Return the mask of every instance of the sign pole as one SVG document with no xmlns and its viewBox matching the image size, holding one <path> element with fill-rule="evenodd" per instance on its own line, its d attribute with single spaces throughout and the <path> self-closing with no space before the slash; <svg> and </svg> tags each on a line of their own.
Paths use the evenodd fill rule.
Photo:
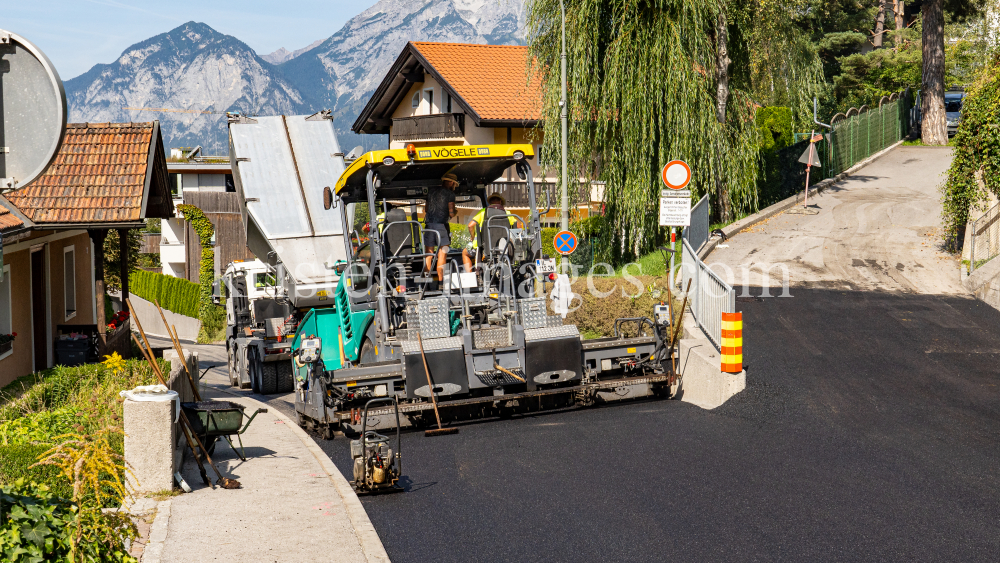
<svg viewBox="0 0 1000 563">
<path fill-rule="evenodd" d="M 806 164 L 806 181 L 805 185 L 804 208 L 808 208 L 808 196 L 809 178 L 811 165 L 814 155 L 814 143 L 813 138 L 815 134 L 815 130 L 812 130 L 810 134 L 809 143 L 809 153 L 808 160 Z"/>
<path fill-rule="evenodd" d="M 674 160 L 667 163 L 661 171 L 661 179 L 667 188 L 661 191 L 658 226 L 670 228 L 670 259 L 665 263 L 665 267 L 670 266 L 667 275 L 671 277 L 669 283 L 673 283 L 674 274 L 677 227 L 685 227 L 690 226 L 691 205 L 691 191 L 686 189 L 691 179 L 691 169 L 684 161 Z"/>
<path fill-rule="evenodd" d="M 671 252 L 669 262 L 669 270 L 667 273 L 671 280 L 673 279 L 674 265 L 674 252 Z M 676 240 L 675 227 L 671 226 L 670 229 L 670 234 L 671 250 L 674 250 L 676 245 L 675 244 Z"/>
</svg>

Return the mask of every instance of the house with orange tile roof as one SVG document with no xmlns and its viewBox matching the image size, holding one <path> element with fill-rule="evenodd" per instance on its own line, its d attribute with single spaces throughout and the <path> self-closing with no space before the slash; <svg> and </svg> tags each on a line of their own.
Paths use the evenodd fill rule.
<svg viewBox="0 0 1000 563">
<path fill-rule="evenodd" d="M 543 144 L 542 131 L 536 128 L 541 118 L 543 91 L 540 77 L 530 74 L 528 48 L 524 46 L 466 44 L 427 42 L 408 42 L 352 126 L 355 133 L 388 135 L 388 148 L 402 148 L 411 143 L 417 146 L 468 145 L 523 143 L 534 145 L 536 155 L 531 164 L 536 183 L 541 189 L 551 189 L 558 174 L 558 160 L 542 161 L 539 151 Z M 507 208 L 516 213 L 527 214 L 527 195 L 523 185 L 511 169 L 487 190 L 502 193 L 507 200 Z M 604 186 L 581 178 L 579 201 L 576 217 L 583 218 L 600 207 Z M 543 226 L 555 226 L 559 219 L 558 209 L 542 216 Z"/>
<path fill-rule="evenodd" d="M 175 215 L 168 185 L 166 162 L 158 122 L 148 123 L 101 123 L 69 124 L 59 151 L 49 168 L 32 183 L 0 195 L 0 239 L 2 243 L 2 265 L 0 269 L 0 335 L 18 334 L 12 342 L 0 337 L 0 387 L 18 377 L 76 359 L 82 353 L 109 353 L 114 346 L 108 342 L 105 331 L 96 329 L 107 325 L 104 312 L 104 241 L 109 229 L 117 229 L 123 242 L 128 229 L 144 228 L 146 218 L 168 218 Z M 123 299 L 128 297 L 128 272 L 122 271 Z M 90 342 L 76 342 L 69 335 L 94 335 Z M 122 334 L 121 352 L 129 350 L 128 334 Z M 128 249 L 123 244 L 122 253 L 127 256 Z M 85 350 L 86 344 L 100 347 Z"/>
</svg>

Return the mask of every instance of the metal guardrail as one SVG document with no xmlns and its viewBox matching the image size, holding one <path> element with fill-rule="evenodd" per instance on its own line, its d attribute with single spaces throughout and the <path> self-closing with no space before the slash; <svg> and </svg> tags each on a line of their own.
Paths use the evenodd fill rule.
<svg viewBox="0 0 1000 563">
<path fill-rule="evenodd" d="M 690 225 L 683 230 L 682 237 L 689 242 L 692 247 L 697 251 L 709 239 L 709 208 L 708 195 L 706 194 L 691 208 L 691 214 Z"/>
<path fill-rule="evenodd" d="M 686 289 L 691 279 L 691 287 L 689 297 L 690 310 L 698 325 L 717 349 L 721 351 L 721 314 L 735 312 L 735 290 L 702 262 L 686 238 L 682 240 L 681 288 Z"/>
<path fill-rule="evenodd" d="M 1000 254 L 1000 202 L 988 210 L 980 217 L 972 222 L 971 242 L 969 270 L 970 275 L 978 267 Z"/>
</svg>

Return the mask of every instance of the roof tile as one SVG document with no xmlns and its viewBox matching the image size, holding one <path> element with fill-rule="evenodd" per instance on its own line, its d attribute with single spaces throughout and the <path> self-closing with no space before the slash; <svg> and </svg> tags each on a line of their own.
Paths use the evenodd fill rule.
<svg viewBox="0 0 1000 563">
<path fill-rule="evenodd" d="M 68 124 L 65 138 L 56 158 L 44 174 L 27 186 L 4 195 L 34 223 L 118 222 L 139 220 L 147 166 L 154 129 L 154 123 L 91 123 L 87 124 Z M 21 224 L 8 210 L 0 208 L 0 230 L 4 230 L 5 221 L 15 220 Z"/>
<path fill-rule="evenodd" d="M 542 88 L 540 77 L 536 74 L 529 82 L 528 71 L 528 47 L 426 42 L 412 42 L 414 46 L 456 93 L 464 99 L 481 118 L 487 120 L 536 121 L 541 119 Z"/>
<path fill-rule="evenodd" d="M 7 231 L 18 227 L 23 226 L 23 222 L 6 208 L 2 205 L 0 205 L 0 232 Z"/>
</svg>

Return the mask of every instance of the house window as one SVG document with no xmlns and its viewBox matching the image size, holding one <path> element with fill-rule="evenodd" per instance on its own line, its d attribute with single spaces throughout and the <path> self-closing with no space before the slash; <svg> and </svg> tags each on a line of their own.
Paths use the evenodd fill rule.
<svg viewBox="0 0 1000 563">
<path fill-rule="evenodd" d="M 64 301 L 65 313 L 66 322 L 76 316 L 76 279 L 75 256 L 75 246 L 68 246 L 64 248 L 64 287 L 65 297 Z"/>
<path fill-rule="evenodd" d="M 425 89 L 424 92 L 424 100 L 426 103 L 426 114 L 431 114 L 435 113 L 434 106 L 434 89 Z"/>
<path fill-rule="evenodd" d="M 414 93 L 411 99 L 411 107 L 414 108 L 418 108 L 420 104 L 420 93 L 419 91 Z"/>
<path fill-rule="evenodd" d="M 444 113 L 453 113 L 452 98 L 451 94 L 448 92 L 443 92 L 444 106 Z"/>
<path fill-rule="evenodd" d="M 13 332 L 12 325 L 11 281 L 10 269 L 10 265 L 5 265 L 0 271 L 0 335 L 8 335 Z M 4 358 L 12 353 L 12 346 L 5 352 L 1 351 L 9 347 L 5 345 L 0 345 L 0 359 Z"/>
</svg>

